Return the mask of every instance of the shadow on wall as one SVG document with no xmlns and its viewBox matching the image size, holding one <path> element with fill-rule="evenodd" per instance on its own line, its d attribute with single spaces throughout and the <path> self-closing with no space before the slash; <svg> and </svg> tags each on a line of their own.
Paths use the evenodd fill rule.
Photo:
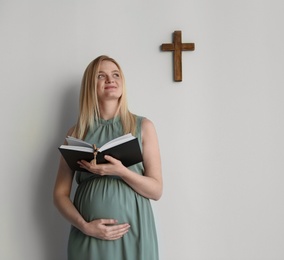
<svg viewBox="0 0 284 260">
<path fill-rule="evenodd" d="M 49 120 L 49 124 L 54 124 L 59 128 L 54 130 L 54 136 L 49 136 L 49 144 L 42 157 L 46 159 L 43 160 L 41 169 L 38 172 L 39 179 L 35 190 L 34 199 L 34 214 L 40 239 L 42 239 L 42 260 L 58 260 L 67 259 L 67 244 L 70 226 L 70 225 L 60 214 L 53 204 L 53 189 L 56 177 L 60 155 L 57 148 L 61 145 L 69 128 L 74 124 L 77 118 L 78 103 L 79 97 L 79 88 L 73 84 L 68 90 L 68 91 L 63 97 L 61 104 L 61 108 L 53 119 Z"/>
</svg>

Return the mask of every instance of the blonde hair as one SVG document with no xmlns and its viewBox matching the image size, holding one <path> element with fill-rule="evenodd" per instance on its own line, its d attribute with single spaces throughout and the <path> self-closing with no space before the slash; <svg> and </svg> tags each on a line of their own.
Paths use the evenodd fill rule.
<svg viewBox="0 0 284 260">
<path fill-rule="evenodd" d="M 110 61 L 114 63 L 118 68 L 122 79 L 122 94 L 119 101 L 118 109 L 115 116 L 120 116 L 123 128 L 124 134 L 131 133 L 135 136 L 136 122 L 136 117 L 129 111 L 127 103 L 126 92 L 125 79 L 122 71 L 120 66 L 114 59 L 109 57 L 105 55 L 102 55 L 93 60 L 87 67 L 85 71 L 82 79 L 80 96 L 79 105 L 79 116 L 72 135 L 80 139 L 84 139 L 89 129 L 94 127 L 95 123 L 99 123 L 100 116 L 99 101 L 98 103 L 97 88 L 98 74 L 101 62 L 104 61 Z"/>
</svg>

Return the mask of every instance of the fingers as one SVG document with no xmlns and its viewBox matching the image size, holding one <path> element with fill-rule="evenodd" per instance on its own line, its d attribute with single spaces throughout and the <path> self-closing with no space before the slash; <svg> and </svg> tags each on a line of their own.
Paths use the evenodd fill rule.
<svg viewBox="0 0 284 260">
<path fill-rule="evenodd" d="M 97 168 L 96 159 L 94 159 L 90 162 L 86 162 L 88 161 L 82 160 L 77 162 L 81 168 L 85 169 L 91 172 L 95 172 L 93 171 Z"/>
<path fill-rule="evenodd" d="M 108 163 L 100 164 L 96 164 L 96 159 L 95 159 L 90 162 L 84 161 L 86 160 L 77 161 L 77 162 L 82 169 L 85 169 L 89 171 L 90 172 L 101 175 L 118 175 L 117 172 L 120 168 L 121 170 L 122 163 L 118 160 L 110 156 L 105 155 L 107 156 L 103 157 L 108 161 Z"/>
<path fill-rule="evenodd" d="M 122 237 L 129 231 L 130 225 L 127 223 L 122 224 L 118 224 L 117 225 L 118 221 L 114 219 L 98 219 L 91 221 L 88 225 L 89 227 L 87 233 L 88 235 L 104 240 L 114 240 L 118 239 Z"/>
<path fill-rule="evenodd" d="M 111 156 L 107 155 L 105 155 L 104 158 L 106 160 L 110 163 L 114 164 L 120 161 Z"/>
<path fill-rule="evenodd" d="M 131 226 L 127 223 L 121 224 L 117 224 L 118 221 L 113 219 L 101 219 L 101 224 L 104 225 L 103 232 L 104 232 L 103 239 L 108 240 L 115 240 L 120 238 L 127 233 L 130 227 Z"/>
<path fill-rule="evenodd" d="M 129 231 L 130 225 L 128 224 L 119 224 L 121 225 L 110 226 L 112 227 L 107 227 L 108 230 L 106 231 L 105 238 L 107 240 L 114 240 L 118 239 L 122 237 Z"/>
</svg>

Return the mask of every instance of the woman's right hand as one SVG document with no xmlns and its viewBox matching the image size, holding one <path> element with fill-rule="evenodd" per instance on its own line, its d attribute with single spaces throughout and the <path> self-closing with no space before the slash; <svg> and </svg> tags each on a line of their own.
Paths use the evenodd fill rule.
<svg viewBox="0 0 284 260">
<path fill-rule="evenodd" d="M 86 235 L 98 238 L 104 240 L 116 240 L 120 238 L 127 233 L 130 227 L 131 226 L 127 223 L 121 224 L 117 224 L 117 220 L 111 219 L 97 219 L 92 221 L 85 224 L 83 230 L 82 230 Z"/>
</svg>

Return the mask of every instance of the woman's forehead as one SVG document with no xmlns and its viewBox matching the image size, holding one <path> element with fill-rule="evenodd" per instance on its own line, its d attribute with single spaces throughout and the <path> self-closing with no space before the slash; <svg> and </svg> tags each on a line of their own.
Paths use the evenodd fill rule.
<svg viewBox="0 0 284 260">
<path fill-rule="evenodd" d="M 113 71 L 115 71 L 113 70 L 119 71 L 119 69 L 116 64 L 111 61 L 107 60 L 103 60 L 100 65 L 99 68 L 100 71 L 108 70 Z"/>
</svg>

